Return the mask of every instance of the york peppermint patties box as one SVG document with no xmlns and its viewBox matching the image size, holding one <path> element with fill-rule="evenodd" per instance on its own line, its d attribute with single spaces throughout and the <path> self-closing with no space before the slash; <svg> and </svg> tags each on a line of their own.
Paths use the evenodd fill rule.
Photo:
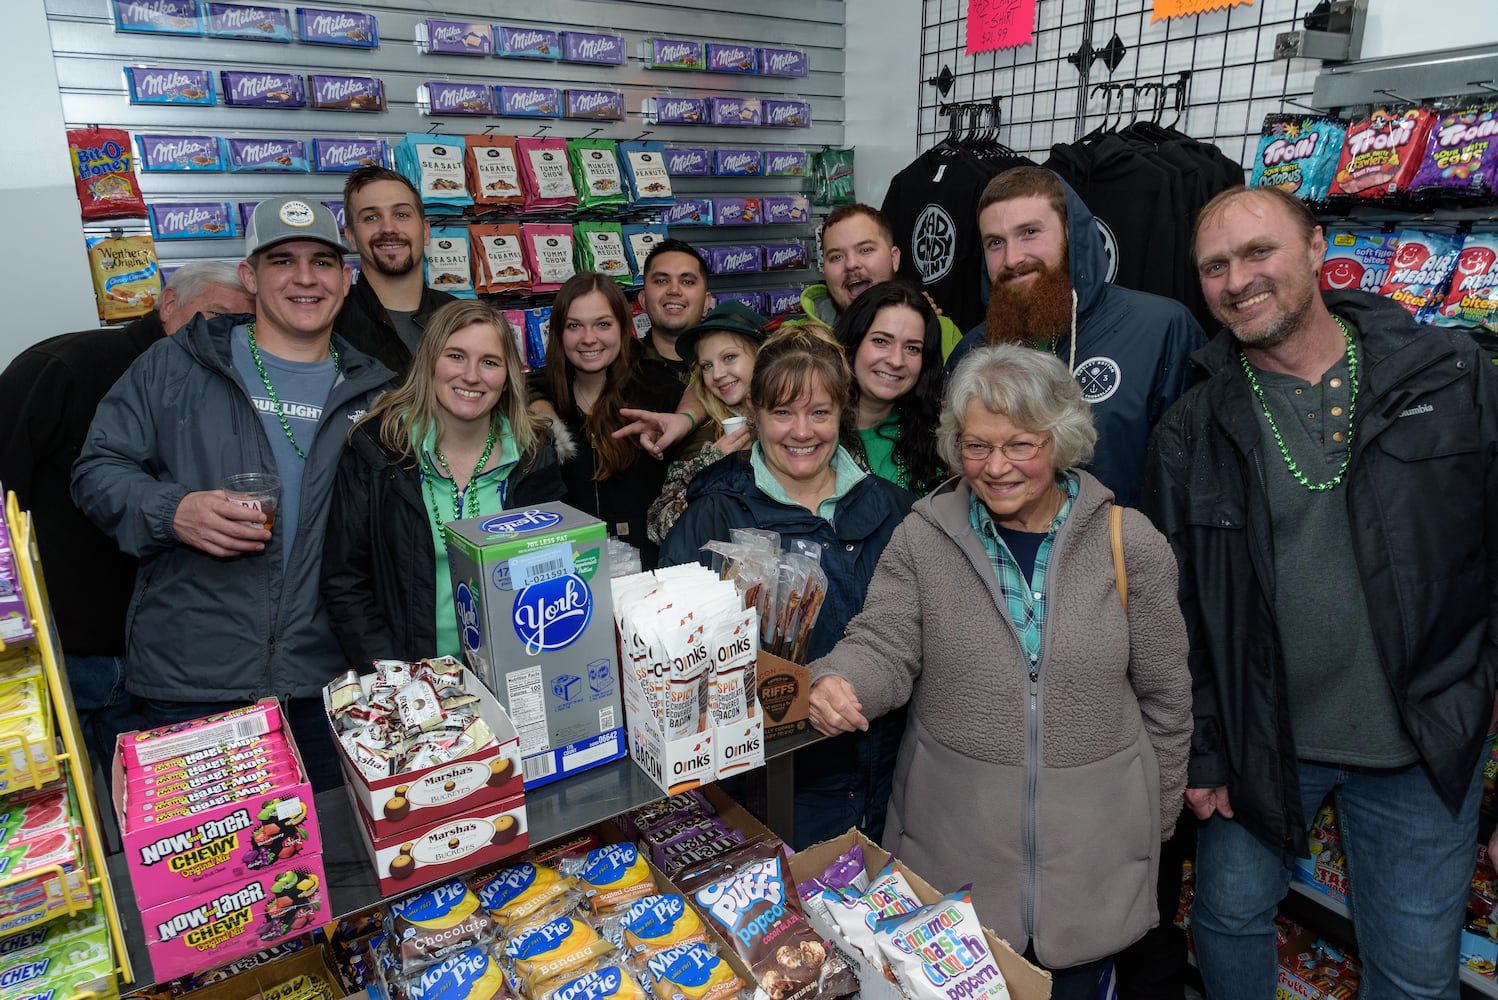
<svg viewBox="0 0 1498 1000">
<path fill-rule="evenodd" d="M 444 527 L 459 630 L 467 663 L 492 690 L 518 730 L 525 788 L 534 788 L 623 756 L 627 752 L 613 621 L 604 523 L 564 504 L 556 503 L 454 522 Z"/>
</svg>

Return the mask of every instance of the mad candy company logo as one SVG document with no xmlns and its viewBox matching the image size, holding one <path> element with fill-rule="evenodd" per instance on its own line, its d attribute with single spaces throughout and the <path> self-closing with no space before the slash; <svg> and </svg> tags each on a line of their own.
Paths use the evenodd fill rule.
<svg viewBox="0 0 1498 1000">
<path fill-rule="evenodd" d="M 590 622 L 593 604 L 591 590 L 580 576 L 570 574 L 528 586 L 519 592 L 514 603 L 513 622 L 516 634 L 524 643 L 527 655 L 563 649 L 579 639 Z"/>
<path fill-rule="evenodd" d="M 531 531 L 550 529 L 560 524 L 563 519 L 560 513 L 538 510 L 528 510 L 495 516 L 481 523 L 480 530 L 487 534 L 506 535 L 513 535 Z"/>
<path fill-rule="evenodd" d="M 455 591 L 455 604 L 464 648 L 476 650 L 482 646 L 482 632 L 479 619 L 479 605 L 473 589 L 467 581 L 459 583 Z"/>
</svg>

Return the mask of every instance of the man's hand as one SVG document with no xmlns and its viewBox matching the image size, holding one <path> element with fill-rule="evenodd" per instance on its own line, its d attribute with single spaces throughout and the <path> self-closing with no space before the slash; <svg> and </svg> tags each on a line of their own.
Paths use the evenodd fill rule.
<svg viewBox="0 0 1498 1000">
<path fill-rule="evenodd" d="M 189 492 L 179 504 L 173 518 L 173 531 L 180 541 L 210 555 L 222 558 L 264 551 L 270 533 L 265 528 L 263 514 L 228 499 L 221 490 Z"/>
<path fill-rule="evenodd" d="M 688 436 L 693 430 L 693 420 L 683 413 L 659 413 L 651 411 L 621 408 L 620 416 L 633 421 L 611 434 L 615 439 L 637 435 L 640 446 L 656 458 L 661 459 L 672 445 Z"/>
<path fill-rule="evenodd" d="M 809 719 L 818 731 L 830 736 L 848 732 L 869 730 L 869 723 L 861 711 L 861 705 L 851 684 L 841 677 L 829 676 L 817 681 L 811 689 Z"/>
<path fill-rule="evenodd" d="M 1215 812 L 1228 819 L 1233 818 L 1233 811 L 1230 804 L 1227 786 L 1218 786 L 1214 788 L 1188 788 L 1185 792 L 1186 801 L 1197 818 L 1201 820 L 1209 819 Z"/>
</svg>

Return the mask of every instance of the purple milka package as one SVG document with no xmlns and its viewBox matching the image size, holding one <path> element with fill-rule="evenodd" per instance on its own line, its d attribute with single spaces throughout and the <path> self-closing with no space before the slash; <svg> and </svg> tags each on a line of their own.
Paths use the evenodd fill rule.
<svg viewBox="0 0 1498 1000">
<path fill-rule="evenodd" d="M 803 50 L 761 47 L 757 51 L 760 75 L 786 77 L 807 77 L 809 70 L 807 55 Z"/>
<path fill-rule="evenodd" d="M 758 73 L 757 54 L 754 46 L 734 43 L 707 42 L 706 47 L 707 71 L 727 73 Z"/>
<path fill-rule="evenodd" d="M 762 103 L 763 124 L 767 126 L 780 127 L 810 127 L 812 120 L 811 105 L 807 102 L 766 99 Z"/>
<path fill-rule="evenodd" d="M 526 27 L 501 26 L 496 26 L 496 55 L 509 58 L 523 58 L 557 60 L 561 59 L 561 43 L 558 33 L 552 30 Z"/>
<path fill-rule="evenodd" d="M 768 177 L 787 176 L 801 177 L 810 175 L 810 153 L 803 150 L 764 150 L 764 175 Z"/>
<path fill-rule="evenodd" d="M 720 226 L 758 224 L 763 222 L 761 203 L 760 198 L 746 197 L 721 197 L 712 199 L 715 223 Z"/>
<path fill-rule="evenodd" d="M 297 14 L 299 40 L 304 43 L 333 45 L 374 49 L 379 47 L 377 18 L 371 14 L 347 10 L 298 7 Z"/>
<path fill-rule="evenodd" d="M 567 88 L 564 92 L 564 117 L 578 119 L 623 120 L 625 116 L 624 97 L 622 91 L 603 89 Z"/>
<path fill-rule="evenodd" d="M 416 24 L 416 44 L 422 52 L 475 56 L 491 56 L 494 50 L 492 27 L 487 23 L 429 18 Z"/>
<path fill-rule="evenodd" d="M 733 246 L 716 246 L 707 248 L 709 273 L 714 274 L 733 274 L 758 272 L 763 270 L 763 255 L 760 245 L 735 245 Z"/>
<path fill-rule="evenodd" d="M 561 35 L 562 49 L 562 60 L 567 62 L 608 65 L 624 65 L 626 61 L 624 37 L 610 34 L 570 31 L 562 31 Z"/>
<path fill-rule="evenodd" d="M 328 110 L 369 111 L 383 111 L 386 107 L 383 83 L 379 78 L 360 76 L 326 75 L 310 75 L 308 81 L 312 108 Z"/>
<path fill-rule="evenodd" d="M 558 117 L 561 107 L 561 94 L 557 88 L 529 86 L 513 86 L 503 85 L 496 88 L 499 98 L 501 115 L 506 116 L 533 117 Z"/>
<path fill-rule="evenodd" d="M 487 85 L 441 81 L 427 81 L 418 87 L 418 107 L 424 105 L 430 115 L 498 115 L 498 105 L 496 93 L 493 87 Z"/>
<path fill-rule="evenodd" d="M 712 201 L 705 198 L 680 198 L 674 205 L 666 206 L 662 210 L 662 222 L 667 225 L 696 225 L 711 226 L 713 222 Z"/>
<path fill-rule="evenodd" d="M 755 312 L 764 315 L 763 306 L 763 297 L 760 292 L 751 290 L 717 291 L 713 296 L 719 304 L 729 300 L 738 302 Z"/>
<path fill-rule="evenodd" d="M 350 172 L 364 165 L 389 166 L 389 160 L 387 140 L 381 139 L 313 138 L 315 170 L 319 172 Z"/>
<path fill-rule="evenodd" d="M 127 78 L 130 104 L 214 105 L 217 100 L 212 70 L 178 68 L 126 66 L 124 70 Z"/>
<path fill-rule="evenodd" d="M 709 102 L 706 98 L 661 96 L 646 99 L 646 108 L 647 116 L 652 123 L 665 124 L 688 124 L 693 125 L 706 123 L 709 116 Z"/>
<path fill-rule="evenodd" d="M 801 300 L 801 290 L 797 288 L 778 288 L 763 290 L 766 308 L 763 315 L 772 317 L 790 313 L 797 313 L 802 311 Z"/>
<path fill-rule="evenodd" d="M 763 221 L 768 224 L 790 224 L 803 223 L 810 220 L 811 209 L 809 197 L 805 195 L 793 195 L 789 196 L 766 196 L 761 199 L 763 214 Z"/>
<path fill-rule="evenodd" d="M 293 38 L 290 16 L 285 8 L 235 3 L 207 2 L 203 6 L 207 35 L 212 37 L 290 43 Z"/>
<path fill-rule="evenodd" d="M 809 267 L 809 255 L 805 244 L 798 241 L 788 241 L 763 244 L 762 248 L 765 270 L 779 271 L 786 270 L 803 270 Z"/>
<path fill-rule="evenodd" d="M 113 0 L 112 5 L 116 30 L 122 32 L 143 32 L 185 35 L 203 35 L 204 25 L 199 6 L 198 0 L 150 0 L 146 3 L 139 0 Z"/>
<path fill-rule="evenodd" d="M 665 151 L 667 172 L 673 176 L 707 176 L 711 174 L 711 161 L 709 151 L 705 148 L 672 147 L 668 146 Z"/>
<path fill-rule="evenodd" d="M 139 148 L 141 169 L 148 172 L 179 171 L 221 172 L 226 169 L 220 139 L 210 135 L 175 135 L 137 134 L 135 138 Z"/>
<path fill-rule="evenodd" d="M 756 126 L 762 124 L 763 116 L 761 101 L 757 98 L 735 97 L 715 97 L 709 99 L 711 124 L 723 126 Z"/>
<path fill-rule="evenodd" d="M 233 210 L 228 202 L 193 202 L 189 203 L 154 203 L 149 206 L 150 223 L 153 238 L 158 241 L 177 239 L 228 238 L 238 235 Z"/>
<path fill-rule="evenodd" d="M 228 166 L 230 172 L 308 172 L 310 168 L 305 141 L 299 138 L 269 137 L 231 138 L 225 140 L 228 152 Z"/>
<path fill-rule="evenodd" d="M 220 74 L 225 104 L 233 106 L 289 108 L 301 108 L 307 105 L 305 80 L 300 74 L 280 72 L 253 72 L 224 70 Z"/>
<path fill-rule="evenodd" d="M 718 176 L 759 176 L 762 172 L 763 157 L 759 150 L 751 149 L 720 148 L 713 150 L 712 173 Z"/>
</svg>

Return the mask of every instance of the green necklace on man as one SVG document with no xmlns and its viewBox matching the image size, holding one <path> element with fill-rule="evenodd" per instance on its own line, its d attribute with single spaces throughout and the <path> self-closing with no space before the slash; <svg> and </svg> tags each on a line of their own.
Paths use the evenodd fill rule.
<svg viewBox="0 0 1498 1000">
<path fill-rule="evenodd" d="M 253 361 L 272 404 L 275 413 L 286 437 L 298 457 L 305 460 L 307 456 L 296 440 L 277 392 L 268 374 L 256 340 L 256 324 L 252 321 L 248 326 L 248 344 Z M 340 370 L 339 354 L 330 342 L 328 347 L 334 370 L 335 379 Z"/>
<path fill-rule="evenodd" d="M 1359 360 L 1350 325 L 1340 317 L 1333 315 L 1334 319 L 1344 333 L 1349 377 L 1349 399 L 1347 419 L 1346 449 L 1339 469 L 1332 479 L 1318 483 L 1311 482 L 1291 455 L 1283 436 L 1266 401 L 1264 393 L 1245 355 L 1239 351 L 1240 362 L 1251 388 L 1259 402 L 1286 466 L 1298 483 L 1309 490 L 1318 492 L 1332 490 L 1341 484 L 1349 466 L 1353 440 L 1354 417 L 1359 388 Z"/>
</svg>

